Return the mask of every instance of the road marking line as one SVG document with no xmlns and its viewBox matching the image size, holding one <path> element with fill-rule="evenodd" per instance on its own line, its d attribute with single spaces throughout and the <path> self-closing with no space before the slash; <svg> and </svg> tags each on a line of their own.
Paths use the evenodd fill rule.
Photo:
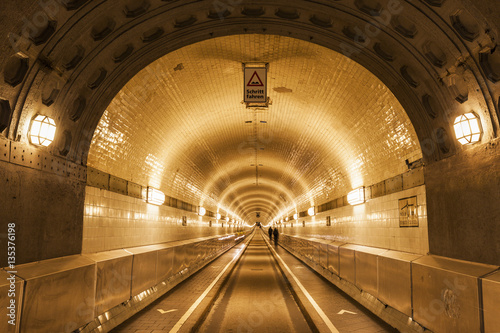
<svg viewBox="0 0 500 333">
<path fill-rule="evenodd" d="M 203 293 L 188 310 L 179 320 L 170 331 L 170 333 L 174 333 L 178 332 L 182 325 L 186 322 L 189 317 L 195 310 L 198 306 L 219 280 L 232 263 L 237 259 L 239 255 L 244 249 L 247 245 L 243 243 L 243 247 L 237 252 L 233 258 L 225 267 L 222 271 L 207 288 Z"/>
<path fill-rule="evenodd" d="M 354 314 L 354 315 L 357 314 L 357 313 L 346 310 L 342 310 L 338 312 L 339 313 L 336 313 L 341 315 L 345 313 Z"/>
<path fill-rule="evenodd" d="M 272 245 L 270 248 L 281 262 L 293 278 L 301 290 L 305 295 L 314 308 L 323 320 L 332 333 L 339 333 L 339 332 L 327 316 L 315 301 L 305 288 L 300 282 L 296 276 L 295 276 L 287 265 L 274 249 L 273 250 Z"/>
<path fill-rule="evenodd" d="M 157 311 L 158 311 L 162 314 L 168 313 L 171 312 L 178 311 L 178 309 L 173 309 L 165 311 L 162 309 L 157 309 Z"/>
</svg>

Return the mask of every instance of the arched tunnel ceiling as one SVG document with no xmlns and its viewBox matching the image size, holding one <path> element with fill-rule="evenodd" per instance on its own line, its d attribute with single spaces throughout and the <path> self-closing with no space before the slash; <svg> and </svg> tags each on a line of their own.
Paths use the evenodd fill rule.
<svg viewBox="0 0 500 333">
<path fill-rule="evenodd" d="M 237 207 L 239 216 L 250 216 L 248 209 L 276 213 L 277 207 L 284 213 L 318 204 L 341 195 L 358 186 L 372 184 L 404 171 L 406 158 L 411 161 L 421 158 L 419 143 L 411 123 L 401 105 L 388 88 L 375 76 L 354 61 L 334 51 L 309 42 L 281 36 L 249 34 L 215 38 L 193 44 L 170 53 L 149 65 L 128 82 L 113 100 L 102 117 L 94 135 L 88 158 L 88 165 L 140 184 L 157 187 L 170 196 L 211 209 Z M 243 82 L 242 62 L 269 63 L 268 94 L 272 102 L 269 108 L 247 108 L 242 104 Z M 250 192 L 277 199 L 267 206 L 263 200 L 241 205 L 237 201 Z"/>
</svg>

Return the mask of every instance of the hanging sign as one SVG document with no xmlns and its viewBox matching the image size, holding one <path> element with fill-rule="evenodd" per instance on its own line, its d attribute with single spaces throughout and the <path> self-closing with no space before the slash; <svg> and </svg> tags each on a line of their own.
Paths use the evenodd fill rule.
<svg viewBox="0 0 500 333">
<path fill-rule="evenodd" d="M 244 102 L 251 103 L 263 103 L 267 102 L 267 71 L 265 67 L 246 67 L 244 70 Z"/>
</svg>

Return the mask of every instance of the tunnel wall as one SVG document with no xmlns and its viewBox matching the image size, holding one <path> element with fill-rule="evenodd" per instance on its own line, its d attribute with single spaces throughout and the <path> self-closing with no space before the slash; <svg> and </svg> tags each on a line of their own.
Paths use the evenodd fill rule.
<svg viewBox="0 0 500 333">
<path fill-rule="evenodd" d="M 6 267 L 8 262 L 7 249 L 7 224 L 14 224 L 13 240 L 15 245 L 14 255 L 16 264 L 29 262 L 80 253 L 82 248 L 83 214 L 85 181 L 86 173 L 85 168 L 61 158 L 49 155 L 42 151 L 32 147 L 0 138 L 0 203 L 0 235 L 1 250 L 4 255 L 0 256 L 0 267 Z"/>
<path fill-rule="evenodd" d="M 422 255 L 379 248 L 355 245 L 342 242 L 316 239 L 308 237 L 281 235 L 280 244 L 305 263 L 378 316 L 402 332 L 455 332 L 460 333 L 479 332 L 496 333 L 500 324 L 498 314 L 498 296 L 500 292 L 500 272 L 498 266 L 477 263 L 430 255 Z"/>
<path fill-rule="evenodd" d="M 429 244 L 431 253 L 466 260 L 500 265 L 500 141 L 498 139 L 435 163 L 425 168 L 425 178 L 428 191 L 427 197 L 429 216 Z"/>
<path fill-rule="evenodd" d="M 292 228 L 289 222 L 279 229 L 283 234 L 323 238 L 356 244 L 386 248 L 394 250 L 423 254 L 427 254 L 429 248 L 427 218 L 426 186 L 422 185 L 410 189 L 371 199 L 362 205 L 354 206 L 349 205 L 317 214 L 312 217 L 299 218 L 298 223 L 294 221 Z M 399 218 L 399 209 L 398 205 L 399 199 L 405 198 L 417 196 L 418 227 L 400 227 Z M 330 215 L 331 226 L 326 226 L 326 219 Z M 305 221 L 305 227 L 301 222 Z"/>
<path fill-rule="evenodd" d="M 237 226 L 224 224 L 224 227 L 213 218 L 208 216 L 200 216 L 194 213 L 166 206 L 157 206 L 149 204 L 140 199 L 95 187 L 86 186 L 82 253 L 89 253 L 129 247 L 146 245 L 188 239 L 195 237 L 204 237 L 233 232 L 240 230 Z M 187 226 L 182 226 L 182 216 L 187 216 Z M 213 227 L 208 227 L 211 220 Z"/>
</svg>

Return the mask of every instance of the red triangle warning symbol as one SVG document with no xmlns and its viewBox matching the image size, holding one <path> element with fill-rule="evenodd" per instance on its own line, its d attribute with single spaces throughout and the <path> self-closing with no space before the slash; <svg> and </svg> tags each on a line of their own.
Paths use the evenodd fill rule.
<svg viewBox="0 0 500 333">
<path fill-rule="evenodd" d="M 247 82 L 247 86 L 264 86 L 264 85 L 261 80 L 256 71 L 255 71 L 251 77 L 248 83 Z"/>
</svg>

